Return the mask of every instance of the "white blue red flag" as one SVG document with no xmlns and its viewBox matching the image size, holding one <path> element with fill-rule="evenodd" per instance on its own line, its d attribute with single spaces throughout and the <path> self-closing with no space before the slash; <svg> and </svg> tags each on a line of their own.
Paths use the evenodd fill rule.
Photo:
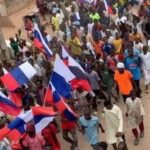
<svg viewBox="0 0 150 150">
<path fill-rule="evenodd" d="M 71 91 L 72 89 L 70 83 L 75 77 L 75 76 L 64 63 L 60 58 L 58 54 L 56 54 L 56 57 L 53 71 L 51 77 L 51 82 L 57 91 L 61 96 L 67 98 L 65 99 L 71 98 Z"/>
<path fill-rule="evenodd" d="M 20 87 L 26 83 L 28 83 L 33 76 L 36 75 L 36 71 L 30 63 L 26 62 L 17 67 L 12 70 L 1 77 L 1 79 L 4 85 L 9 91 L 13 91 Z"/>
<path fill-rule="evenodd" d="M 45 51 L 45 55 L 46 53 L 48 57 L 51 57 L 53 54 L 52 50 L 50 49 L 47 42 L 43 36 L 37 24 L 38 23 L 34 23 L 34 42 L 35 46 L 39 48 L 40 49 L 44 49 Z"/>
<path fill-rule="evenodd" d="M 44 107 L 39 107 L 35 106 L 37 107 L 32 107 L 32 109 L 26 112 L 21 112 L 16 119 L 14 119 L 11 123 L 4 127 L 5 128 L 0 129 L 0 140 L 2 140 L 5 136 L 10 135 L 11 140 L 16 141 L 18 139 L 25 133 L 26 129 L 26 124 L 31 121 L 33 121 L 35 126 L 36 133 L 38 133 L 42 131 L 49 123 L 53 121 L 54 118 L 57 114 L 53 109 L 49 107 L 50 108 Z"/>
</svg>

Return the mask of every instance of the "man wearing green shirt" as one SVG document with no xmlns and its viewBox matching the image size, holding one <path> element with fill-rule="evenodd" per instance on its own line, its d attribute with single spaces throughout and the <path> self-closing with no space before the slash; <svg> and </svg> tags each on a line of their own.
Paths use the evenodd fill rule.
<svg viewBox="0 0 150 150">
<path fill-rule="evenodd" d="M 19 53 L 19 43 L 18 38 L 16 41 L 15 39 L 11 37 L 10 40 L 10 45 L 11 47 L 14 51 L 14 56 L 18 55 L 16 54 Z"/>
</svg>

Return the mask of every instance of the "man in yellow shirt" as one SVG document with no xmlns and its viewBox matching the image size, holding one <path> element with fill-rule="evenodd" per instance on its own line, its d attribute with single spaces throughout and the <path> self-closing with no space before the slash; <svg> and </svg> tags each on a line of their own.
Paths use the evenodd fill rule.
<svg viewBox="0 0 150 150">
<path fill-rule="evenodd" d="M 134 27 L 133 32 L 130 36 L 130 39 L 131 41 L 140 40 L 141 42 L 142 38 L 141 34 L 137 32 L 137 28 L 135 28 Z"/>
<path fill-rule="evenodd" d="M 56 31 L 60 30 L 59 29 L 59 20 L 56 15 L 56 13 L 53 13 L 52 19 L 52 23 L 55 27 Z"/>
<path fill-rule="evenodd" d="M 115 52 L 118 54 L 120 54 L 121 53 L 122 47 L 123 42 L 119 34 L 117 33 L 116 32 L 116 37 L 113 41 L 112 43 L 115 48 Z"/>
</svg>

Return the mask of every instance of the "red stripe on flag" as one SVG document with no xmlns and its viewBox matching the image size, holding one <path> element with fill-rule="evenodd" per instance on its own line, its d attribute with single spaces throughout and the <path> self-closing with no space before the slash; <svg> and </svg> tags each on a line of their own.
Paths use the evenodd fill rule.
<svg viewBox="0 0 150 150">
<path fill-rule="evenodd" d="M 44 103 L 53 104 L 53 97 L 51 89 L 48 87 L 46 91 L 45 98 L 44 99 Z"/>
<path fill-rule="evenodd" d="M 43 49 L 43 45 L 38 39 L 34 38 L 34 43 L 37 48 L 42 49 Z"/>
<path fill-rule="evenodd" d="M 47 115 L 54 116 L 58 114 L 54 111 L 54 109 L 50 107 L 42 107 L 38 106 L 40 107 L 35 106 L 37 107 L 32 107 L 33 116 L 34 115 Z"/>
<path fill-rule="evenodd" d="M 16 81 L 10 73 L 9 73 L 5 75 L 0 78 L 5 86 L 7 88 L 11 91 L 13 91 L 19 87 L 20 87 L 19 83 Z"/>
<path fill-rule="evenodd" d="M 67 108 L 65 103 L 63 99 L 60 100 L 60 101 L 54 104 L 59 112 L 61 113 Z"/>
<path fill-rule="evenodd" d="M 12 141 L 18 141 L 22 135 L 17 129 L 15 129 L 11 131 L 8 135 L 9 139 Z"/>
<path fill-rule="evenodd" d="M 79 84 L 80 84 L 85 91 L 90 92 L 92 90 L 90 85 L 88 81 L 83 79 L 74 79 L 71 81 L 71 85 L 74 90 L 75 88 L 74 87 Z"/>
<path fill-rule="evenodd" d="M 18 109 L 10 106 L 6 104 L 0 102 L 0 111 L 5 112 L 3 113 L 8 114 L 13 116 L 17 116 L 21 111 L 22 110 L 18 108 Z"/>
<path fill-rule="evenodd" d="M 13 103 L 17 104 L 15 105 L 19 107 L 22 106 L 22 98 L 20 94 L 14 92 L 10 92 L 9 95 L 9 96 Z"/>
</svg>

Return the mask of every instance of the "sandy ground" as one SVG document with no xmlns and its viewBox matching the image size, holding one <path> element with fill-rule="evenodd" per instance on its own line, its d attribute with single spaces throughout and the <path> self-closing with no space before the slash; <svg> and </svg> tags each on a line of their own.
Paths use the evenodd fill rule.
<svg viewBox="0 0 150 150">
<path fill-rule="evenodd" d="M 129 150 L 150 150 L 149 146 L 150 132 L 150 116 L 149 112 L 150 106 L 150 94 L 145 94 L 143 93 L 142 99 L 146 113 L 144 121 L 145 125 L 145 135 L 144 139 L 141 139 L 139 144 L 138 146 L 134 146 L 133 144 L 134 138 L 131 132 L 130 127 L 129 129 L 126 123 L 127 122 L 127 118 L 125 117 L 124 106 L 124 105 L 121 99 L 117 104 L 118 105 L 122 108 L 123 112 L 124 120 L 124 129 L 126 137 Z M 36 8 L 33 2 L 30 7 L 25 8 L 18 12 L 8 17 L 2 18 L 0 21 L 0 26 L 2 29 L 3 34 L 4 32 L 4 37 L 7 39 L 12 36 L 14 36 L 18 29 L 20 29 L 24 32 L 22 32 L 22 37 L 25 38 L 26 38 L 26 32 L 24 31 L 23 20 L 22 18 L 27 14 L 34 11 Z M 90 145 L 86 142 L 85 138 L 79 133 L 78 132 L 78 137 L 80 150 L 91 150 L 91 149 Z M 58 135 L 62 146 L 62 150 L 69 150 L 70 145 L 63 140 L 61 136 L 62 135 Z M 104 120 L 101 116 L 102 108 L 103 107 L 102 104 L 99 107 L 99 111 L 98 116 L 104 128 L 105 128 L 105 125 Z M 100 141 L 106 141 L 105 134 L 100 133 L 99 138 L 100 136 Z M 112 150 L 112 148 L 113 147 L 109 146 L 109 150 Z M 49 30 L 48 28 L 47 30 Z"/>
</svg>

